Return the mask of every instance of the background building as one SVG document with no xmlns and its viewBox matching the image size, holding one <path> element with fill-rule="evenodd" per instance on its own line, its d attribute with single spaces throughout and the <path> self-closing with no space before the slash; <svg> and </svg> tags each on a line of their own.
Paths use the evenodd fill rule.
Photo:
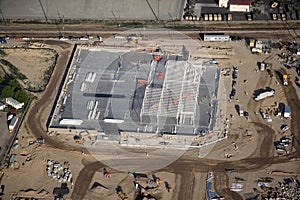
<svg viewBox="0 0 300 200">
<path fill-rule="evenodd" d="M 227 8 L 229 3 L 229 0 L 219 0 L 219 7 L 223 8 Z"/>
<path fill-rule="evenodd" d="M 250 12 L 250 6 L 251 0 L 230 0 L 230 4 L 229 9 L 230 12 Z"/>
</svg>

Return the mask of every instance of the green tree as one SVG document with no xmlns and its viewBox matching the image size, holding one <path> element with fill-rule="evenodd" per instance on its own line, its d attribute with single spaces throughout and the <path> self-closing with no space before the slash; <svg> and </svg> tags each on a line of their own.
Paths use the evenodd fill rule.
<svg viewBox="0 0 300 200">
<path fill-rule="evenodd" d="M 0 78 L 0 84 L 2 84 L 5 80 L 1 75 Z"/>
<path fill-rule="evenodd" d="M 8 85 L 12 87 L 13 88 L 15 92 L 20 89 L 21 89 L 21 85 L 19 83 L 16 79 L 12 79 L 8 81 Z"/>
<path fill-rule="evenodd" d="M 16 100 L 22 103 L 28 104 L 27 103 L 29 99 L 29 97 L 27 93 L 28 92 L 26 92 L 22 90 L 18 90 L 15 94 L 14 97 Z"/>
<path fill-rule="evenodd" d="M 13 88 L 10 86 L 5 86 L 2 90 L 1 94 L 2 98 L 13 97 L 14 95 L 14 88 Z"/>
</svg>

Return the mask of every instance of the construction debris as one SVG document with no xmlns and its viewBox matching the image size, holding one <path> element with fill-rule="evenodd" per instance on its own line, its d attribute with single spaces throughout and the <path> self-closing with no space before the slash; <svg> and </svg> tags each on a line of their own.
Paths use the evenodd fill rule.
<svg viewBox="0 0 300 200">
<path fill-rule="evenodd" d="M 52 180 L 54 180 L 60 182 L 72 182 L 72 175 L 71 170 L 70 170 L 68 161 L 65 161 L 63 164 L 63 165 L 58 162 L 59 161 L 47 160 L 46 171 L 48 176 L 52 178 Z"/>
</svg>

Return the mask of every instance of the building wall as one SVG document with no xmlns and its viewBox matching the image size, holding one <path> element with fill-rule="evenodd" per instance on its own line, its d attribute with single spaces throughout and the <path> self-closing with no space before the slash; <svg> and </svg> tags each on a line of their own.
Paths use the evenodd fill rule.
<svg viewBox="0 0 300 200">
<path fill-rule="evenodd" d="M 231 13 L 232 12 L 249 12 L 250 10 L 250 5 L 230 5 L 229 9 Z"/>
</svg>

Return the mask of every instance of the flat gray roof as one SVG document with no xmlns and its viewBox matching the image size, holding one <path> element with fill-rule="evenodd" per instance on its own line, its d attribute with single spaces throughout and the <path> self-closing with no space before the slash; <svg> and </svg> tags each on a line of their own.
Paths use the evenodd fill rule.
<svg viewBox="0 0 300 200">
<path fill-rule="evenodd" d="M 205 66 L 201 64 L 195 64 L 184 61 L 182 56 L 172 55 L 162 56 L 160 61 L 154 63 L 152 54 L 143 52 L 134 52 L 113 50 L 97 49 L 96 51 L 83 49 L 79 49 L 76 54 L 67 83 L 66 90 L 58 104 L 62 106 L 57 108 L 54 114 L 56 117 L 50 126 L 55 127 L 65 127 L 59 124 L 59 119 L 79 119 L 84 120 L 80 126 L 68 127 L 73 128 L 103 131 L 107 134 L 114 135 L 119 134 L 119 130 L 133 132 L 154 132 L 173 133 L 176 126 L 176 134 L 192 135 L 194 131 L 209 130 L 213 128 L 214 122 L 214 114 L 218 101 L 214 98 L 217 94 L 219 77 L 219 68 L 212 66 Z M 103 122 L 106 118 L 115 120 L 116 124 Z M 92 73 L 96 74 L 94 82 L 88 82 L 93 79 L 88 78 Z M 165 110 L 167 105 L 170 105 L 169 111 Z M 189 67 L 184 68 L 185 65 Z"/>
</svg>

